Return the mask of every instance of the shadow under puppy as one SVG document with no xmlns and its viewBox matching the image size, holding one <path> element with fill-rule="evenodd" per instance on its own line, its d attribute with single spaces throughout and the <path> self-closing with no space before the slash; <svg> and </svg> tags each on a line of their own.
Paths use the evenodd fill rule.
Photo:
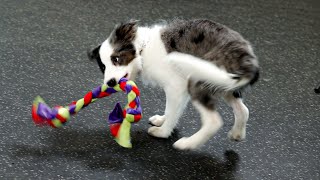
<svg viewBox="0 0 320 180">
<path fill-rule="evenodd" d="M 228 105 L 232 107 L 235 115 L 235 123 L 227 135 L 234 140 L 244 140 L 246 133 L 246 125 L 249 115 L 249 111 L 242 101 L 242 90 L 258 81 L 259 68 L 257 59 L 249 42 L 238 33 L 223 25 L 212 21 L 203 19 L 195 20 L 174 20 L 170 22 L 146 27 L 138 26 L 136 21 L 117 25 L 106 40 L 99 46 L 88 52 L 90 60 L 96 60 L 101 70 L 104 74 L 104 82 L 113 87 L 123 76 L 133 81 L 139 73 L 143 79 L 164 89 L 166 96 L 166 107 L 164 115 L 154 115 L 149 120 L 154 126 L 149 128 L 148 133 L 153 136 L 161 138 L 168 138 L 171 134 L 189 99 L 201 115 L 202 126 L 200 130 L 190 137 L 184 137 L 174 143 L 174 147 L 181 150 L 187 150 L 194 149 L 202 145 L 216 133 L 223 124 L 222 120 L 216 109 L 217 98 L 223 97 Z"/>
</svg>

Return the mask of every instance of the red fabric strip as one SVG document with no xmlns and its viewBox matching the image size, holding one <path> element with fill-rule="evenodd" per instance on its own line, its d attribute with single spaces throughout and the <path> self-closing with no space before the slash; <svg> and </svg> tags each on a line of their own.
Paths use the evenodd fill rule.
<svg viewBox="0 0 320 180">
<path fill-rule="evenodd" d="M 134 91 L 136 95 L 136 96 L 140 96 L 140 92 L 138 88 L 136 86 L 132 86 L 132 91 Z"/>
<path fill-rule="evenodd" d="M 126 82 L 121 82 L 120 84 L 120 88 L 124 91 L 125 91 Z"/>
<path fill-rule="evenodd" d="M 101 92 L 98 96 L 98 98 L 102 98 L 103 97 L 111 95 L 110 94 L 106 92 Z"/>
<path fill-rule="evenodd" d="M 126 110 L 123 110 L 123 118 L 127 117 L 126 116 Z"/>
<path fill-rule="evenodd" d="M 88 92 L 84 97 L 84 105 L 89 105 L 87 104 L 91 103 L 92 97 L 92 92 Z"/>
<path fill-rule="evenodd" d="M 131 108 L 135 108 L 136 104 L 136 103 L 137 102 L 133 101 L 129 103 L 129 107 Z"/>
<path fill-rule="evenodd" d="M 138 122 L 141 118 L 142 117 L 141 114 L 137 114 L 139 115 L 135 115 L 134 118 L 134 122 Z"/>
<path fill-rule="evenodd" d="M 67 119 L 58 114 L 56 116 L 57 120 L 58 119 L 62 122 L 60 123 L 64 123 L 68 120 Z"/>
<path fill-rule="evenodd" d="M 115 123 L 117 124 L 112 124 L 110 125 L 110 129 L 112 136 L 116 137 L 117 135 L 121 124 L 119 123 Z"/>
</svg>

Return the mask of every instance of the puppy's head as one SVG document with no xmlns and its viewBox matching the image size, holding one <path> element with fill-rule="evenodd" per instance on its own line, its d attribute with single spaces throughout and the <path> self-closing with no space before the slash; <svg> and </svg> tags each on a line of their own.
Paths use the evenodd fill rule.
<svg viewBox="0 0 320 180">
<path fill-rule="evenodd" d="M 96 60 L 101 70 L 104 74 L 104 83 L 106 83 L 112 87 L 123 77 L 133 80 L 137 76 L 138 72 L 142 69 L 142 65 L 141 58 L 134 44 L 135 39 L 137 30 L 136 21 L 132 21 L 124 24 L 117 25 L 110 35 L 109 38 L 100 45 L 87 53 L 90 60 Z"/>
</svg>

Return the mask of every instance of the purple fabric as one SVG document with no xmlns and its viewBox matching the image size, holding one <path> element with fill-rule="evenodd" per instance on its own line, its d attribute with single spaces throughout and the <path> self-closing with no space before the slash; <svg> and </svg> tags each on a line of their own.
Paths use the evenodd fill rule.
<svg viewBox="0 0 320 180">
<path fill-rule="evenodd" d="M 137 109 L 128 108 L 126 112 L 129 114 L 135 115 L 140 114 L 141 114 L 141 108 L 139 107 L 137 107 Z"/>
<path fill-rule="evenodd" d="M 117 91 L 112 88 L 108 87 L 110 88 L 107 88 L 106 92 L 110 94 L 116 93 Z"/>
<path fill-rule="evenodd" d="M 136 104 L 139 105 L 140 105 L 140 99 L 141 98 L 137 97 L 135 99 Z"/>
<path fill-rule="evenodd" d="M 39 103 L 38 106 L 37 114 L 41 117 L 48 120 L 49 118 L 50 120 L 54 118 L 53 112 L 51 108 L 50 108 L 45 104 L 43 103 Z"/>
<path fill-rule="evenodd" d="M 54 108 L 52 109 L 52 113 L 53 119 L 54 119 L 58 113 L 58 109 L 60 108 Z"/>
<path fill-rule="evenodd" d="M 128 93 L 132 90 L 132 86 L 128 84 L 125 86 L 126 92 L 127 93 Z"/>
<path fill-rule="evenodd" d="M 123 113 L 120 103 L 116 103 L 116 104 L 113 110 L 109 115 L 109 121 L 108 119 L 109 124 L 121 123 L 123 120 Z"/>
<path fill-rule="evenodd" d="M 141 104 L 139 104 L 136 109 L 136 111 L 139 111 L 137 112 L 142 113 L 142 109 L 140 105 Z"/>
<path fill-rule="evenodd" d="M 74 114 L 75 113 L 76 105 L 71 105 L 70 104 L 69 109 L 70 114 Z"/>
<path fill-rule="evenodd" d="M 123 77 L 123 78 L 120 79 L 118 83 L 120 84 L 121 82 L 125 82 L 129 80 L 127 79 Z"/>
<path fill-rule="evenodd" d="M 136 97 L 134 101 L 136 102 L 136 106 L 138 106 L 134 109 L 130 108 L 127 109 L 127 113 L 130 114 L 134 115 L 141 114 L 142 113 L 142 109 L 140 105 L 140 97 Z"/>
<path fill-rule="evenodd" d="M 99 95 L 101 91 L 101 86 L 96 87 L 93 91 L 92 89 L 92 92 L 93 98 L 97 98 Z"/>
</svg>

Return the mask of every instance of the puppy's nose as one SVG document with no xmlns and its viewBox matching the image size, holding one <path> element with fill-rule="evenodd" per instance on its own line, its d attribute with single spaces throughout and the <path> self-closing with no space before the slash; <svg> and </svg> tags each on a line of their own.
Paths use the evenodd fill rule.
<svg viewBox="0 0 320 180">
<path fill-rule="evenodd" d="M 107 82 L 107 85 L 110 87 L 114 87 L 117 83 L 115 78 L 113 78 Z"/>
</svg>

